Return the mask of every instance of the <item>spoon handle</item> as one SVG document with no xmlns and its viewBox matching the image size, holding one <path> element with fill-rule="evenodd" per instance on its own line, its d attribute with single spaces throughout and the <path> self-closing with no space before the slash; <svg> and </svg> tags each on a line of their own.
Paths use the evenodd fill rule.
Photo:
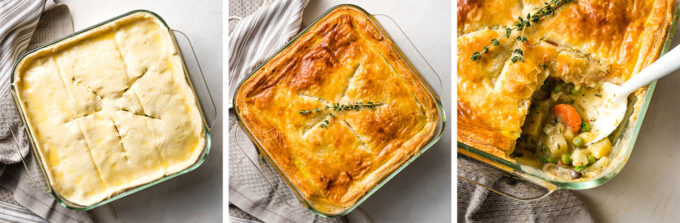
<svg viewBox="0 0 680 223">
<path fill-rule="evenodd" d="M 640 72 L 633 76 L 621 86 L 618 93 L 621 93 L 618 95 L 628 95 L 637 89 L 642 87 L 646 85 L 655 80 L 659 79 L 676 70 L 680 67 L 680 47 L 676 47 L 664 55 L 652 64 L 645 68 Z"/>
</svg>

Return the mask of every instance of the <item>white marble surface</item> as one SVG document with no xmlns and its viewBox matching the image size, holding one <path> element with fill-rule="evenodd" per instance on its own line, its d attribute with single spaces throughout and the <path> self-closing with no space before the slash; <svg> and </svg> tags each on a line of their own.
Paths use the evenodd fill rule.
<svg viewBox="0 0 680 223">
<path fill-rule="evenodd" d="M 585 201 L 595 218 L 599 222 L 677 222 L 680 218 L 680 175 L 677 171 L 680 167 L 680 107 L 678 86 L 680 86 L 680 72 L 676 72 L 659 80 L 633 151 L 628 162 L 621 172 L 609 182 L 597 188 L 576 192 Z M 675 33 L 674 47 L 680 43 L 680 31 Z"/>
<path fill-rule="evenodd" d="M 451 222 L 451 124 L 447 123 L 444 135 L 437 144 L 400 173 L 363 203 L 360 207 L 368 213 L 375 222 Z M 422 1 L 400 0 L 363 1 L 343 0 L 311 0 L 304 13 L 303 24 L 308 25 L 329 8 L 339 4 L 348 3 L 358 5 L 373 14 L 384 14 L 393 18 L 401 27 L 435 69 L 442 77 L 443 83 L 447 86 L 451 79 L 451 5 L 451 1 L 446 0 Z M 451 90 L 446 86 L 440 95 L 447 112 L 447 120 L 451 120 Z"/>
<path fill-rule="evenodd" d="M 205 163 L 196 170 L 113 202 L 105 206 L 90 211 L 93 218 L 99 222 L 222 222 L 222 127 L 221 123 L 222 77 L 222 2 L 218 0 L 202 1 L 167 0 L 118 0 L 102 1 L 80 0 L 58 0 L 57 3 L 66 4 L 70 9 L 74 22 L 75 31 L 82 29 L 134 9 L 146 9 L 155 12 L 161 16 L 171 28 L 180 30 L 187 34 L 193 45 L 206 77 L 210 90 L 218 107 L 217 125 L 213 126 L 212 149 Z"/>
</svg>

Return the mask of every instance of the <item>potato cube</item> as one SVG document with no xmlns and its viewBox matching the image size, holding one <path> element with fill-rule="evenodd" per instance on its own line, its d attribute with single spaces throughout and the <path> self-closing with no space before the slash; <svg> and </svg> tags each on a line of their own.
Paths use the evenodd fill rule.
<svg viewBox="0 0 680 223">
<path fill-rule="evenodd" d="M 589 163 L 588 158 L 588 151 L 584 149 L 576 149 L 572 154 L 572 165 L 575 166 L 585 166 Z"/>
<path fill-rule="evenodd" d="M 592 144 L 587 147 L 587 150 L 594 156 L 598 159 L 609 155 L 611 148 L 612 147 L 609 139 L 608 138 L 604 138 L 604 139 L 598 142 Z"/>
</svg>

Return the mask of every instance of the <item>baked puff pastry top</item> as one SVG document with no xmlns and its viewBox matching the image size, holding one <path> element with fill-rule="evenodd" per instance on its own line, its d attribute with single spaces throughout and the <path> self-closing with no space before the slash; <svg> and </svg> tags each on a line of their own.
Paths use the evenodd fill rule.
<svg viewBox="0 0 680 223">
<path fill-rule="evenodd" d="M 18 64 L 14 72 L 14 82 L 20 107 L 25 117 L 50 183 L 55 192 L 64 199 L 76 205 L 87 206 L 97 203 L 126 190 L 183 170 L 194 164 L 203 152 L 206 142 L 204 126 L 195 95 L 186 80 L 184 66 L 168 28 L 155 16 L 146 12 L 136 12 L 40 49 L 25 56 Z"/>
<path fill-rule="evenodd" d="M 381 34 L 378 29 L 364 12 L 349 6 L 340 6 L 319 20 L 303 34 L 243 82 L 237 91 L 235 99 L 238 116 L 263 149 L 291 182 L 316 209 L 328 213 L 339 213 L 350 207 L 382 179 L 400 166 L 423 147 L 432 138 L 439 120 L 436 101 L 419 79 L 394 49 L 391 40 Z M 336 111 L 325 108 L 334 106 L 373 102 L 376 108 L 367 108 Z M 307 114 L 300 114 L 301 110 L 313 110 Z"/>
<path fill-rule="evenodd" d="M 524 119 L 528 111 L 533 93 L 541 86 L 548 76 L 555 77 L 578 86 L 594 87 L 605 81 L 620 84 L 658 58 L 673 18 L 674 0 L 631 1 L 627 0 L 577 0 L 559 7 L 554 14 L 546 17 L 526 28 L 523 35 L 529 40 L 522 45 L 525 62 L 511 63 L 512 53 L 519 43 L 514 36 L 502 40 L 499 46 L 492 47 L 480 60 L 472 61 L 470 56 L 489 44 L 491 40 L 505 34 L 505 27 L 511 27 L 519 16 L 525 16 L 541 6 L 545 0 L 458 0 L 457 69 L 458 141 L 492 154 L 505 158 L 513 151 L 516 139 L 520 137 Z"/>
</svg>

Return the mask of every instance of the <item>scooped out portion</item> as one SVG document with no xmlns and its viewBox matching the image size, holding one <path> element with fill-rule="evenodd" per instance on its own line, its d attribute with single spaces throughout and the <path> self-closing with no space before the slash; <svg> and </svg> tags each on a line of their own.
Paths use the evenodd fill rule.
<svg viewBox="0 0 680 223">
<path fill-rule="evenodd" d="M 590 106 L 597 105 L 602 97 L 601 88 L 577 87 L 555 78 L 548 78 L 532 98 L 532 104 L 523 128 L 523 135 L 518 139 L 515 151 L 510 155 L 521 163 L 539 168 L 556 176 L 568 179 L 575 179 L 597 175 L 609 162 L 608 158 L 612 147 L 610 139 L 605 138 L 594 143 L 596 137 L 590 123 L 599 118 L 596 114 L 592 114 Z"/>
</svg>

